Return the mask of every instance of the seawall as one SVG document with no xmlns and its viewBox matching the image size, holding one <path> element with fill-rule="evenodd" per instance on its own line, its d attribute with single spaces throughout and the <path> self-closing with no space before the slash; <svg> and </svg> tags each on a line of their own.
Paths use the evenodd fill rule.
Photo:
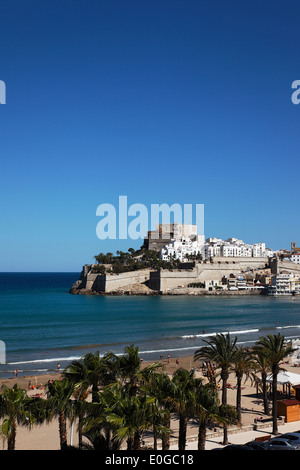
<svg viewBox="0 0 300 470">
<path fill-rule="evenodd" d="M 138 285 L 142 285 L 150 280 L 150 269 L 145 269 L 134 271 L 119 273 L 109 273 L 101 275 L 93 272 L 91 267 L 84 266 L 79 280 L 74 283 L 70 292 L 76 294 L 84 294 L 103 293 L 101 294 L 116 292 L 120 290 L 128 290 L 133 286 Z"/>
<path fill-rule="evenodd" d="M 85 265 L 82 270 L 81 275 L 79 280 L 75 282 L 70 291 L 72 294 L 120 294 L 124 293 L 153 295 L 169 293 L 179 294 L 180 289 L 190 289 L 187 293 L 197 295 L 204 295 L 208 292 L 206 291 L 193 288 L 189 288 L 189 284 L 198 283 L 221 282 L 222 278 L 228 278 L 232 274 L 238 275 L 244 272 L 247 272 L 268 267 L 268 258 L 225 258 L 214 258 L 212 262 L 206 262 L 198 263 L 189 269 L 159 270 L 145 269 L 121 273 L 117 274 L 113 273 L 100 274 L 94 271 L 94 265 Z M 227 295 L 233 295 L 230 290 Z M 216 292 L 215 295 L 220 295 L 220 292 Z M 238 294 L 241 291 L 233 291 Z"/>
</svg>

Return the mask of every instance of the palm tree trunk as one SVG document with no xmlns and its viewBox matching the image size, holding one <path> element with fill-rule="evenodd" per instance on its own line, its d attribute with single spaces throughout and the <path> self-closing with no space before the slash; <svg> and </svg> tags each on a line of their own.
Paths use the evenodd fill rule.
<svg viewBox="0 0 300 470">
<path fill-rule="evenodd" d="M 116 451 L 120 450 L 120 448 L 121 444 L 119 440 L 115 439 L 117 440 L 111 439 L 111 451 L 112 450 Z M 108 449 L 106 450 L 110 450 L 110 448 Z"/>
<path fill-rule="evenodd" d="M 140 450 L 141 448 L 141 436 L 139 431 L 136 431 L 134 435 L 133 446 L 133 450 Z"/>
<path fill-rule="evenodd" d="M 155 426 L 154 425 L 153 434 L 153 446 L 154 450 L 157 450 L 157 431 Z"/>
<path fill-rule="evenodd" d="M 270 414 L 268 397 L 267 386 L 266 378 L 267 376 L 266 372 L 262 372 L 262 388 L 263 398 L 264 412 L 267 416 L 268 415 Z"/>
<path fill-rule="evenodd" d="M 223 385 L 222 390 L 222 403 L 223 405 L 227 405 L 227 385 L 229 374 L 226 370 L 222 370 L 221 375 Z"/>
<path fill-rule="evenodd" d="M 12 420 L 12 431 L 10 435 L 8 437 L 8 450 L 15 450 L 16 432 L 16 418 L 15 416 Z"/>
<path fill-rule="evenodd" d="M 92 386 L 92 402 L 94 403 L 99 402 L 98 389 L 98 383 L 93 383 Z"/>
<path fill-rule="evenodd" d="M 223 385 L 222 390 L 222 403 L 223 405 L 227 405 L 227 384 L 229 376 L 229 374 L 227 370 L 222 370 L 221 375 Z M 224 423 L 223 430 L 224 430 L 223 437 L 223 445 L 227 445 L 228 443 L 228 428 L 227 423 Z"/>
<path fill-rule="evenodd" d="M 242 377 L 238 376 L 237 377 L 237 389 L 236 404 L 237 418 L 240 423 L 241 420 L 241 385 Z"/>
<path fill-rule="evenodd" d="M 227 423 L 224 423 L 223 428 L 223 445 L 228 445 L 228 427 Z"/>
<path fill-rule="evenodd" d="M 198 450 L 205 450 L 206 434 L 206 424 L 205 420 L 200 420 L 199 424 L 198 435 Z"/>
<path fill-rule="evenodd" d="M 78 446 L 80 450 L 82 447 L 82 438 L 83 440 L 82 431 L 82 421 L 83 417 L 81 412 L 80 411 L 78 418 L 79 422 L 78 423 Z"/>
<path fill-rule="evenodd" d="M 59 415 L 59 428 L 60 442 L 61 450 L 65 450 L 67 446 L 67 438 L 66 421 L 65 414 L 62 410 Z"/>
<path fill-rule="evenodd" d="M 187 422 L 187 417 L 180 415 L 179 422 L 179 443 L 178 447 L 180 451 L 184 451 L 185 450 L 186 442 Z"/>
<path fill-rule="evenodd" d="M 130 436 L 127 440 L 127 450 L 133 450 L 133 438 L 131 437 Z"/>
<path fill-rule="evenodd" d="M 272 414 L 273 422 L 273 434 L 278 434 L 277 414 L 277 372 L 273 372 L 273 388 L 272 392 L 273 406 Z"/>
<path fill-rule="evenodd" d="M 169 450 L 170 446 L 170 437 L 169 433 L 163 433 L 162 440 L 162 450 Z M 165 419 L 164 424 L 169 430 L 170 428 L 171 417 L 169 411 Z"/>
<path fill-rule="evenodd" d="M 105 441 L 106 445 L 106 449 L 109 450 L 110 450 L 112 446 L 111 441 L 112 443 L 111 434 L 111 430 L 109 428 L 105 428 L 104 431 Z"/>
</svg>

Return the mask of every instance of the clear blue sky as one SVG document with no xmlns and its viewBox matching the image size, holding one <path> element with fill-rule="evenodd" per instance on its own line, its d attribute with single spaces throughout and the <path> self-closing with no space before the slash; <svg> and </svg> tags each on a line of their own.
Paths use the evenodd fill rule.
<svg viewBox="0 0 300 470">
<path fill-rule="evenodd" d="M 0 80 L 5 81 L 7 89 L 6 104 L 0 106 L 0 212 L 1 220 L 0 243 L 0 271 L 80 271 L 82 265 L 91 262 L 96 253 L 139 247 L 143 241 L 100 241 L 96 235 L 96 207 L 103 203 L 117 204 L 119 195 L 127 195 L 129 204 L 176 203 L 205 204 L 205 235 L 225 238 L 235 236 L 251 243 L 263 241 L 272 249 L 289 248 L 291 240 L 300 245 L 299 193 L 300 107 L 291 102 L 292 82 L 300 78 L 300 5 L 298 1 L 151 0 L 27 0 L 1 0 L 0 5 Z"/>
</svg>

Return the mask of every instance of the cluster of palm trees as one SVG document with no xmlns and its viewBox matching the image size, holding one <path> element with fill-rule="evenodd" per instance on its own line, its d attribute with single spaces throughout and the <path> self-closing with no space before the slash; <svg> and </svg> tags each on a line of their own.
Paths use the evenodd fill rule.
<svg viewBox="0 0 300 470">
<path fill-rule="evenodd" d="M 262 388 L 265 399 L 265 412 L 269 413 L 268 402 L 265 384 L 265 375 L 271 371 L 273 375 L 273 432 L 277 432 L 276 378 L 280 368 L 280 364 L 292 351 L 291 346 L 285 344 L 284 338 L 279 335 L 261 338 L 251 351 L 236 346 L 236 338 L 231 339 L 229 335 L 219 334 L 206 341 L 206 345 L 196 351 L 194 356 L 195 362 L 200 359 L 212 361 L 219 372 L 222 383 L 222 398 L 220 403 L 218 390 L 216 382 L 208 382 L 196 377 L 194 372 L 179 367 L 171 377 L 165 373 L 162 364 L 156 363 L 142 367 L 137 346 L 127 346 L 121 356 L 109 353 L 101 357 L 99 353 L 88 353 L 80 361 L 74 361 L 64 370 L 60 379 L 48 382 L 46 399 L 29 397 L 26 392 L 15 385 L 11 388 L 4 387 L 0 396 L 0 416 L 3 420 L 0 426 L 0 432 L 7 440 L 9 451 L 15 448 L 17 425 L 31 426 L 58 418 L 60 444 L 61 450 L 73 448 L 73 434 L 78 433 L 78 449 L 117 450 L 124 448 L 128 450 L 140 450 L 144 445 L 144 439 L 147 434 L 149 444 L 156 450 L 160 438 L 162 451 L 170 449 L 171 425 L 171 417 L 178 419 L 178 450 L 183 451 L 186 445 L 188 420 L 193 420 L 198 426 L 198 450 L 204 450 L 208 423 L 216 422 L 222 425 L 224 430 L 224 444 L 227 444 L 227 429 L 229 424 L 239 422 L 241 417 L 241 386 L 243 375 L 249 376 L 260 369 Z M 236 408 L 227 404 L 227 380 L 232 371 L 237 377 L 237 399 Z M 67 442 L 67 423 L 72 422 L 70 443 Z"/>
<path fill-rule="evenodd" d="M 277 377 L 280 370 L 283 370 L 281 364 L 295 351 L 291 343 L 287 343 L 284 337 L 279 334 L 275 335 L 261 336 L 252 349 L 237 346 L 237 337 L 231 339 L 229 334 L 219 334 L 207 341 L 207 345 L 196 351 L 194 355 L 195 360 L 202 359 L 212 361 L 217 366 L 222 383 L 222 397 L 221 399 L 223 407 L 227 405 L 227 400 L 228 380 L 230 373 L 234 373 L 237 381 L 236 410 L 238 422 L 241 422 L 241 398 L 242 382 L 243 376 L 252 378 L 260 387 L 263 396 L 264 412 L 267 416 L 271 413 L 268 398 L 267 375 L 272 374 L 272 420 L 273 434 L 278 434 L 277 413 Z M 228 443 L 227 434 L 227 426 L 225 421 L 223 445 Z"/>
<path fill-rule="evenodd" d="M 146 268 L 158 269 L 162 268 L 167 269 L 174 269 L 179 266 L 179 261 L 173 257 L 170 261 L 160 260 L 158 251 L 152 250 L 148 250 L 143 246 L 137 250 L 130 248 L 127 252 L 117 251 L 115 256 L 111 253 L 100 253 L 94 257 L 98 264 L 92 266 L 92 272 L 103 274 L 112 272 L 117 273 L 133 271 Z"/>
</svg>

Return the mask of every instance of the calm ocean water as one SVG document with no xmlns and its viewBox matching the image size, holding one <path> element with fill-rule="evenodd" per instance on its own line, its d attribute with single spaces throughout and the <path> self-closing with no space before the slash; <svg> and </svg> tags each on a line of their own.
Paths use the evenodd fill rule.
<svg viewBox="0 0 300 470">
<path fill-rule="evenodd" d="M 287 339 L 300 338 L 300 297 L 276 298 L 264 296 L 237 296 L 228 297 L 206 296 L 86 296 L 70 295 L 69 290 L 75 280 L 79 278 L 79 273 L 0 273 L 0 340 L 4 341 L 6 346 L 6 364 L 0 365 L 0 378 L 11 377 L 16 367 L 21 375 L 46 373 L 56 369 L 59 362 L 62 369 L 73 360 L 82 357 L 85 353 L 98 351 L 102 354 L 110 350 L 120 355 L 127 344 L 137 345 L 144 360 L 158 360 L 161 353 L 165 356 L 170 353 L 172 357 L 193 354 L 196 349 L 203 345 L 203 339 L 220 332 L 228 332 L 238 337 L 239 344 L 252 345 L 260 336 L 280 332 Z"/>
</svg>

